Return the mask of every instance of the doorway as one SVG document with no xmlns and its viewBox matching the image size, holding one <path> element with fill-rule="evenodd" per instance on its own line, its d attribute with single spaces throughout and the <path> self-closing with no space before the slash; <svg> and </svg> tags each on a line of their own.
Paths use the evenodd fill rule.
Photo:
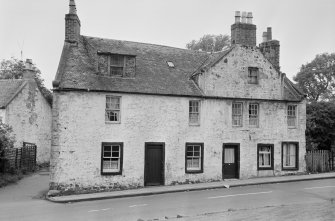
<svg viewBox="0 0 335 221">
<path fill-rule="evenodd" d="M 165 161 L 164 156 L 165 144 L 163 143 L 145 143 L 145 158 L 144 185 L 147 186 L 164 185 L 164 169 Z"/>
<path fill-rule="evenodd" d="M 240 154 L 239 155 L 240 144 L 236 143 L 225 143 L 227 144 L 223 144 L 222 169 L 222 175 L 223 179 L 239 178 Z"/>
</svg>

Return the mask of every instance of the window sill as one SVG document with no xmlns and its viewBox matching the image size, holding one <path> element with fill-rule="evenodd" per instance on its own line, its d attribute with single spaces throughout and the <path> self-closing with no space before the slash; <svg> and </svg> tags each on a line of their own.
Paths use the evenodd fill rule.
<svg viewBox="0 0 335 221">
<path fill-rule="evenodd" d="M 187 171 L 186 169 L 185 173 L 188 174 L 194 174 L 203 173 L 203 170 L 189 170 Z"/>
<path fill-rule="evenodd" d="M 232 125 L 233 128 L 242 128 L 244 126 L 242 125 Z"/>
<path fill-rule="evenodd" d="M 288 129 L 297 129 L 297 126 L 288 126 Z"/>
<path fill-rule="evenodd" d="M 105 124 L 121 124 L 121 122 L 120 121 L 116 122 L 109 121 L 105 121 Z"/>
<path fill-rule="evenodd" d="M 284 167 L 283 166 L 282 171 L 296 171 L 299 169 L 296 167 L 293 168 L 292 166 L 292 168 Z"/>
<path fill-rule="evenodd" d="M 258 170 L 273 170 L 273 167 L 258 167 Z"/>
<path fill-rule="evenodd" d="M 122 172 L 101 172 L 101 175 L 122 175 Z"/>
<path fill-rule="evenodd" d="M 189 126 L 200 126 L 200 124 L 189 124 Z"/>
</svg>

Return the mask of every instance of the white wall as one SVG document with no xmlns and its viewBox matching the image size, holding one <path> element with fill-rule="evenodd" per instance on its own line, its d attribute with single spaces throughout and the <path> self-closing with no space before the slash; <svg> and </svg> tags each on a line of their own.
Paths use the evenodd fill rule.
<svg viewBox="0 0 335 221">
<path fill-rule="evenodd" d="M 0 121 L 1 119 L 3 123 L 6 123 L 6 110 L 4 109 L 0 109 Z"/>
<path fill-rule="evenodd" d="M 165 142 L 165 184 L 168 185 L 174 182 L 197 181 L 203 182 L 222 179 L 222 143 L 240 143 L 240 174 L 241 178 L 286 173 L 281 170 L 281 141 L 294 141 L 299 142 L 299 171 L 305 171 L 304 157 L 305 151 L 305 102 L 298 105 L 298 115 L 299 121 L 297 129 L 288 129 L 286 118 L 286 102 L 260 102 L 260 128 L 248 128 L 247 100 L 238 100 L 244 102 L 243 128 L 233 128 L 231 124 L 231 100 L 202 100 L 201 107 L 201 121 L 200 126 L 189 126 L 188 121 L 189 98 L 145 95 L 113 94 L 122 97 L 121 104 L 121 124 L 105 124 L 105 93 L 85 92 L 54 92 L 54 99 L 51 164 L 51 188 L 83 190 L 95 187 L 99 188 L 103 187 L 110 188 L 122 186 L 124 188 L 132 188 L 144 185 L 144 142 Z M 101 142 L 124 142 L 123 175 L 100 175 L 101 159 Z M 200 174 L 185 174 L 185 142 L 204 142 L 204 172 Z M 257 172 L 257 143 L 267 143 L 274 144 L 274 170 L 267 172 Z"/>
<path fill-rule="evenodd" d="M 16 138 L 15 147 L 22 147 L 23 142 L 35 143 L 37 146 L 37 163 L 48 163 L 50 159 L 51 137 L 51 108 L 41 93 L 38 89 L 36 83 L 32 81 L 30 81 L 7 107 L 6 110 L 6 119 L 7 123 L 12 127 Z"/>
</svg>

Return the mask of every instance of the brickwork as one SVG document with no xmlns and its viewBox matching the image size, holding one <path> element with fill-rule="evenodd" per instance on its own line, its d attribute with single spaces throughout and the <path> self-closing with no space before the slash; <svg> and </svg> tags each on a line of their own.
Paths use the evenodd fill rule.
<svg viewBox="0 0 335 221">
<path fill-rule="evenodd" d="M 240 44 L 248 46 L 256 46 L 256 25 L 244 23 L 236 23 L 232 25 L 231 26 L 231 41 L 233 45 L 236 44 Z"/>
<path fill-rule="evenodd" d="M 280 71 L 280 46 L 279 41 L 275 40 L 269 40 L 271 41 L 264 42 L 259 45 L 259 48 L 260 50 L 268 60 L 272 63 L 276 70 Z"/>
<path fill-rule="evenodd" d="M 6 123 L 10 125 L 13 129 L 16 138 L 15 147 L 22 147 L 23 142 L 35 143 L 37 146 L 37 163 L 44 163 L 49 162 L 50 158 L 51 136 L 51 108 L 39 90 L 36 83 L 31 79 L 23 89 L 7 107 L 6 110 Z"/>
</svg>

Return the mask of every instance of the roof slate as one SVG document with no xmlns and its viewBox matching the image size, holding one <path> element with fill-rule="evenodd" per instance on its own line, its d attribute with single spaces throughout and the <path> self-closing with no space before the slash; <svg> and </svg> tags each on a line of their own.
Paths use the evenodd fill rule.
<svg viewBox="0 0 335 221">
<path fill-rule="evenodd" d="M 7 79 L 5 80 L 0 80 L 0 108 L 3 108 L 7 106 L 8 104 L 17 93 L 21 91 L 21 90 L 25 84 L 25 82 L 24 80 L 14 79 Z"/>
<path fill-rule="evenodd" d="M 125 41 L 97 38 L 82 36 L 77 47 L 65 43 L 58 71 L 55 78 L 60 82 L 59 88 L 68 89 L 83 89 L 88 90 L 115 91 L 134 93 L 173 94 L 180 95 L 198 96 L 202 94 L 200 90 L 190 78 L 191 75 L 210 55 L 205 52 L 201 52 L 158 45 Z M 115 78 L 97 75 L 97 53 L 98 51 L 122 54 L 136 55 L 136 78 Z M 166 61 L 172 61 L 176 67 L 169 68 Z"/>
<path fill-rule="evenodd" d="M 191 80 L 191 76 L 202 70 L 207 70 L 226 56 L 232 49 L 232 47 L 224 51 L 213 53 L 202 52 L 159 45 L 92 37 L 85 36 L 81 36 L 77 46 L 66 42 L 65 42 L 55 80 L 59 82 L 58 90 L 73 90 L 102 91 L 132 93 L 141 93 L 167 95 L 192 96 L 205 96 L 200 88 Z M 99 74 L 97 66 L 98 60 L 98 52 L 107 53 L 132 55 L 136 56 L 136 74 L 135 78 L 110 77 Z M 283 100 L 294 101 L 298 101 L 302 99 L 303 95 L 300 91 L 295 89 L 294 85 L 285 76 L 285 81 L 288 86 L 284 88 L 284 96 Z M 167 65 L 167 61 L 173 62 L 175 66 L 172 68 Z"/>
</svg>

